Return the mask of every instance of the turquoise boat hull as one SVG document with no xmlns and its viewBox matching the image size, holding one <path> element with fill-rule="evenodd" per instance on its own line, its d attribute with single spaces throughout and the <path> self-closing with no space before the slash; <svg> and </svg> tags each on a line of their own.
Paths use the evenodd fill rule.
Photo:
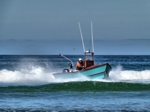
<svg viewBox="0 0 150 112">
<path fill-rule="evenodd" d="M 84 76 L 89 78 L 92 79 L 104 79 L 109 77 L 109 73 L 111 69 L 111 66 L 107 63 L 105 64 L 93 66 L 90 67 L 80 71 L 69 72 L 55 73 L 53 75 L 56 79 L 60 78 L 58 79 L 63 79 L 76 78 Z"/>
</svg>

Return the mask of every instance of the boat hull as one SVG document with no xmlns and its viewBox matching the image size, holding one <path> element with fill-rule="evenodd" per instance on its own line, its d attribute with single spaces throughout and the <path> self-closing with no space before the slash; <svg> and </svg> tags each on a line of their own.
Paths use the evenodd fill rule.
<svg viewBox="0 0 150 112">
<path fill-rule="evenodd" d="M 109 73 L 111 69 L 111 67 L 107 62 L 106 64 L 98 65 L 89 67 L 89 68 L 79 71 L 73 72 L 69 72 L 55 73 L 52 75 L 56 78 L 63 79 L 76 78 L 84 76 L 87 77 L 91 79 L 102 79 L 107 78 L 109 77 Z"/>
</svg>

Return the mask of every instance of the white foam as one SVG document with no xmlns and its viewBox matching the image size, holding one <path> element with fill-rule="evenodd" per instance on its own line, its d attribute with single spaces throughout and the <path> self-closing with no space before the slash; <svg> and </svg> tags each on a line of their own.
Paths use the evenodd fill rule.
<svg viewBox="0 0 150 112">
<path fill-rule="evenodd" d="M 5 69 L 1 70 L 0 71 L 0 84 L 21 85 L 29 85 L 33 84 L 35 85 L 52 83 L 61 82 L 79 81 L 91 81 L 91 80 L 86 77 L 79 77 L 72 79 L 55 79 L 52 74 L 59 70 L 55 70 L 51 68 L 50 68 L 47 70 L 44 68 L 40 66 L 30 65 L 30 67 L 25 67 L 21 68 L 18 70 L 13 71 Z M 134 80 L 143 81 L 149 81 L 150 83 L 150 70 L 137 71 L 129 70 L 122 70 L 122 67 L 120 66 L 116 67 L 118 68 L 113 69 L 110 73 L 109 79 L 108 80 L 100 79 L 96 79 L 92 80 L 93 81 L 102 81 L 107 82 L 120 81 L 124 80 L 123 81 L 127 80 L 128 81 L 136 81 Z"/>
<path fill-rule="evenodd" d="M 23 66 L 17 70 L 13 71 L 5 69 L 1 70 L 0 71 L 0 86 L 1 84 L 6 85 L 35 85 L 44 84 L 53 83 L 62 82 L 79 81 L 84 81 L 89 79 L 87 78 L 83 76 L 84 77 L 79 77 L 72 79 L 55 79 L 53 75 L 51 75 L 55 72 L 53 71 L 58 72 L 56 71 L 60 72 L 59 71 L 58 69 L 52 69 L 51 66 L 48 70 L 40 66 L 34 65 L 33 66 L 30 62 L 29 66 L 27 65 Z"/>
<path fill-rule="evenodd" d="M 113 69 L 110 73 L 109 79 L 112 81 L 126 81 L 124 80 L 129 81 L 142 81 L 140 82 L 145 81 L 150 81 L 150 70 L 137 71 L 131 70 L 122 70 L 122 67 L 120 66 L 116 67 L 118 68 Z"/>
<path fill-rule="evenodd" d="M 42 68 L 38 67 L 39 68 L 34 68 L 28 71 L 11 71 L 4 69 L 6 70 L 1 70 L 0 73 L 0 82 L 3 83 L 7 83 L 22 84 L 34 84 L 47 83 L 53 81 L 54 77 L 50 74 L 45 72 L 44 71 Z"/>
</svg>

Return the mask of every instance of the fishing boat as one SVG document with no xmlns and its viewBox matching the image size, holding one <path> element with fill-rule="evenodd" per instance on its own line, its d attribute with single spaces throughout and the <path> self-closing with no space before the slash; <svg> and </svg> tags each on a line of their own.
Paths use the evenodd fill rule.
<svg viewBox="0 0 150 112">
<path fill-rule="evenodd" d="M 84 69 L 80 70 L 75 70 L 73 69 L 74 65 L 72 61 L 68 58 L 65 56 L 61 54 L 59 55 L 70 61 L 71 63 L 69 64 L 70 68 L 70 70 L 68 69 L 64 69 L 62 72 L 58 73 L 54 73 L 53 76 L 58 79 L 58 78 L 62 79 L 77 78 L 82 77 L 86 77 L 92 79 L 105 79 L 109 77 L 109 72 L 111 71 L 111 67 L 110 64 L 107 63 L 95 65 L 94 60 L 94 49 L 93 34 L 93 26 L 91 21 L 91 29 L 92 45 L 92 52 L 89 51 L 91 50 L 85 51 L 85 50 L 83 38 L 81 29 L 80 24 L 81 23 L 78 23 L 81 37 L 84 53 Z"/>
</svg>

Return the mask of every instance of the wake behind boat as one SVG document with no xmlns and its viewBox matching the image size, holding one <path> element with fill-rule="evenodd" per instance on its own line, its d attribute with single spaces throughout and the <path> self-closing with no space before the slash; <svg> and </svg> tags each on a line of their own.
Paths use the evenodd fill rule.
<svg viewBox="0 0 150 112">
<path fill-rule="evenodd" d="M 84 66 L 82 70 L 75 70 L 73 69 L 74 65 L 72 61 L 68 58 L 64 56 L 61 53 L 61 56 L 65 58 L 71 62 L 69 65 L 70 66 L 70 70 L 68 69 L 64 69 L 63 72 L 59 73 L 57 73 L 51 74 L 56 78 L 66 79 L 71 78 L 78 78 L 84 76 L 91 79 L 102 79 L 107 78 L 109 77 L 109 73 L 111 69 L 111 67 L 108 63 L 96 65 L 94 63 L 94 49 L 93 34 L 92 21 L 91 23 L 91 29 L 92 43 L 92 47 L 93 51 L 92 52 L 88 51 L 85 51 L 84 43 L 81 29 L 80 24 L 81 23 L 77 23 L 79 24 L 79 26 L 81 37 L 84 53 L 84 60 L 83 62 Z"/>
</svg>

